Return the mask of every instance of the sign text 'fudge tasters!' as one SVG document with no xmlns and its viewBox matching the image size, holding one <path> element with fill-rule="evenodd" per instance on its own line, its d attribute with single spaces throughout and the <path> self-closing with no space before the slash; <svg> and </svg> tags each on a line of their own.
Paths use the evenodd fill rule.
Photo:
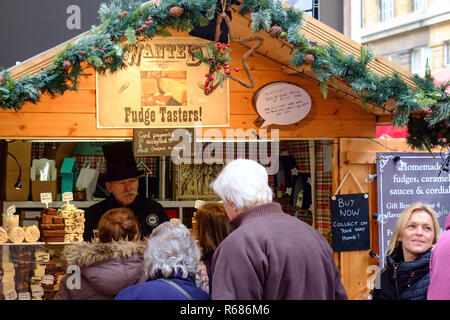
<svg viewBox="0 0 450 320">
<path fill-rule="evenodd" d="M 208 71 L 208 66 L 202 63 L 190 52 L 189 48 L 210 42 L 199 38 L 189 37 L 181 38 L 172 37 L 168 38 L 158 38 L 138 43 L 125 53 L 126 68 L 115 73 L 97 74 L 97 128 L 147 128 L 151 127 L 170 128 L 187 128 L 196 126 L 209 127 L 224 127 L 229 125 L 229 80 L 224 81 L 222 86 L 209 95 L 205 95 L 201 86 Z"/>
</svg>

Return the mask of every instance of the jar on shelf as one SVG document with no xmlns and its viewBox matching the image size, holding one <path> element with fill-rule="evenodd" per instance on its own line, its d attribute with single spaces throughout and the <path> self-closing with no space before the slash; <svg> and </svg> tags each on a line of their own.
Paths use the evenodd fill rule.
<svg viewBox="0 0 450 320">
<path fill-rule="evenodd" d="M 73 200 L 76 201 L 85 201 L 87 200 L 86 189 L 87 188 L 75 188 L 73 195 Z"/>
</svg>

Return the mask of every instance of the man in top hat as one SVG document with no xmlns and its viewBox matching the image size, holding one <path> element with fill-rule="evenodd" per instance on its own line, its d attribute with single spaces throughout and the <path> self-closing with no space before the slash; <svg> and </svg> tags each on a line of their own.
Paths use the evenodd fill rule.
<svg viewBox="0 0 450 320">
<path fill-rule="evenodd" d="M 119 142 L 102 146 L 106 164 L 107 171 L 105 179 L 105 183 L 107 190 L 110 194 L 108 198 L 86 209 L 85 214 L 85 228 L 83 237 L 85 241 L 90 241 L 93 237 L 93 232 L 97 227 L 99 221 L 102 215 L 108 210 L 119 207 L 127 207 L 134 212 L 138 220 L 141 236 L 146 237 L 150 235 L 153 229 L 160 224 L 169 220 L 162 205 L 141 195 L 138 194 L 138 179 L 145 171 L 137 169 L 136 162 L 133 154 L 131 142 Z"/>
</svg>

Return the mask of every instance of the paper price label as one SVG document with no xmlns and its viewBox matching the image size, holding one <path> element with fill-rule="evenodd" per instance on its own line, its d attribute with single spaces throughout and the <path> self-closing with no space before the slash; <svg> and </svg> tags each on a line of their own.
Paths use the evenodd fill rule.
<svg viewBox="0 0 450 320">
<path fill-rule="evenodd" d="M 41 283 L 45 285 L 49 285 L 54 284 L 54 276 L 52 275 L 44 275 L 42 278 Z"/>
<path fill-rule="evenodd" d="M 30 292 L 26 292 L 24 293 L 19 293 L 18 298 L 18 300 L 31 300 L 31 296 Z"/>
<path fill-rule="evenodd" d="M 73 193 L 71 192 L 64 192 L 62 195 L 62 200 L 66 202 L 72 201 L 73 199 Z"/>
<path fill-rule="evenodd" d="M 32 286 L 32 296 L 35 297 L 39 297 L 44 295 L 44 288 L 40 286 Z"/>
<path fill-rule="evenodd" d="M 40 195 L 41 199 L 41 203 L 45 203 L 45 204 L 48 209 L 48 203 L 51 203 L 52 201 L 52 193 L 41 193 Z"/>
<path fill-rule="evenodd" d="M 16 212 L 16 208 L 15 205 L 12 205 L 8 207 L 7 210 L 7 215 L 12 215 Z"/>
<path fill-rule="evenodd" d="M 4 294 L 5 300 L 16 300 L 17 298 L 17 292 L 15 290 L 11 290 L 5 293 Z"/>
</svg>

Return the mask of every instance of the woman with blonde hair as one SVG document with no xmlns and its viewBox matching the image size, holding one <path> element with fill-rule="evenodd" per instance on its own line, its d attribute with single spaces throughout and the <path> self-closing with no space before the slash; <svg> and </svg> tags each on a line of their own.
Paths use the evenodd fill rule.
<svg viewBox="0 0 450 320">
<path fill-rule="evenodd" d="M 432 247 L 437 241 L 441 232 L 439 224 L 435 212 L 430 206 L 417 202 L 412 204 L 401 213 L 394 228 L 393 233 L 386 251 L 386 259 L 384 269 L 378 274 L 376 282 L 380 284 L 380 288 L 375 287 L 373 294 L 373 300 L 425 300 L 430 280 L 429 269 L 429 265 Z"/>
</svg>

